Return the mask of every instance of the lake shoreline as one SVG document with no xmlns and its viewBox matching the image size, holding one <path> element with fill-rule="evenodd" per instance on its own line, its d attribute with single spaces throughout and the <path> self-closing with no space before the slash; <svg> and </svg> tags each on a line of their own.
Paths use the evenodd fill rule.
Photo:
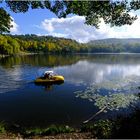
<svg viewBox="0 0 140 140">
<path fill-rule="evenodd" d="M 31 55 L 42 54 L 40 53 L 36 53 L 24 52 L 20 52 L 20 53 L 8 55 L 4 54 L 0 54 L 0 59 L 3 58 L 13 56 L 26 56 Z"/>
<path fill-rule="evenodd" d="M 119 116 L 115 119 L 109 119 L 94 121 L 92 121 L 86 124 L 81 124 L 81 128 L 73 128 L 69 126 L 65 125 L 52 125 L 46 128 L 34 127 L 27 128 L 22 127 L 17 124 L 11 124 L 13 125 L 5 124 L 2 121 L 0 124 L 0 139 L 6 139 L 4 138 L 15 139 L 15 138 L 22 139 L 129 139 L 133 138 L 137 139 L 140 138 L 139 128 L 140 128 L 139 123 L 140 125 L 140 108 L 136 107 L 134 112 L 129 116 Z"/>
<path fill-rule="evenodd" d="M 136 55 L 140 55 L 140 53 L 123 52 L 117 53 L 113 52 L 115 53 L 111 52 L 111 53 L 106 52 L 108 53 L 102 52 L 100 52 L 98 53 L 99 52 L 91 53 L 86 52 L 82 53 L 78 52 L 80 53 L 46 53 L 32 52 L 22 52 L 18 53 L 9 55 L 11 54 L 7 55 L 9 54 L 0 54 L 0 58 L 3 58 L 11 56 L 21 56 L 36 55 L 64 55 L 62 54 L 70 55 L 74 55 L 72 54 L 77 55 L 87 54 L 92 55 L 90 54 L 96 55 L 100 55 L 98 54 L 105 55 L 114 55 L 112 54 L 116 55 L 120 55 L 118 54 L 123 55 L 130 55 L 128 54 L 133 55 L 133 54 Z"/>
<path fill-rule="evenodd" d="M 0 58 L 2 58 L 10 56 L 11 55 L 8 55 L 0 54 Z"/>
<path fill-rule="evenodd" d="M 14 138 L 22 139 L 26 138 L 33 139 L 66 139 L 85 139 L 92 138 L 92 136 L 91 132 L 82 132 L 81 129 L 75 128 L 70 127 L 66 125 L 52 125 L 48 127 L 44 128 L 37 127 L 33 127 L 25 128 L 17 124 L 8 124 L 1 122 L 0 125 L 0 139 L 16 139 Z"/>
</svg>

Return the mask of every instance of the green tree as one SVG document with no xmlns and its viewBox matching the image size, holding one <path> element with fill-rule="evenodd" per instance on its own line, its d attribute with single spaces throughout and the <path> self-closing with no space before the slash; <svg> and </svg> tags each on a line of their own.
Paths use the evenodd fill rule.
<svg viewBox="0 0 140 140">
<path fill-rule="evenodd" d="M 133 22 L 133 21 L 137 19 L 137 16 L 132 16 L 128 13 L 132 10 L 136 10 L 140 9 L 140 1 L 136 1 L 132 0 L 129 2 L 126 0 L 122 1 L 118 0 L 111 1 L 113 0 L 99 1 L 101 0 L 91 1 L 87 0 L 83 1 L 75 0 L 71 1 L 67 0 L 57 0 L 51 1 L 53 0 L 40 1 L 42 0 L 36 1 L 27 1 L 21 0 L 23 1 L 5 1 L 12 11 L 16 13 L 21 12 L 27 12 L 30 7 L 33 9 L 42 8 L 42 9 L 46 8 L 53 12 L 54 13 L 60 18 L 62 17 L 66 17 L 69 14 L 75 14 L 81 16 L 85 16 L 86 20 L 86 23 L 92 25 L 96 27 L 98 27 L 101 17 L 105 22 L 106 24 L 110 23 L 112 27 L 113 26 L 119 26 L 127 24 L 131 25 Z"/>
<path fill-rule="evenodd" d="M 12 48 L 11 54 L 13 54 L 18 53 L 20 49 L 20 45 L 19 44 L 16 40 L 12 38 L 7 36 L 7 43 L 9 44 L 10 48 Z"/>
<path fill-rule="evenodd" d="M 35 1 L 29 1 L 31 0 L 23 1 L 25 0 L 17 1 L 7 1 L 1 0 L 0 3 L 5 2 L 6 4 L 10 9 L 11 10 L 16 13 L 21 12 L 27 12 L 30 7 L 33 9 L 39 9 L 37 8 L 45 9 L 45 8 L 56 14 L 59 18 L 64 17 L 65 17 L 69 14 L 75 14 L 81 16 L 85 16 L 86 22 L 86 24 L 93 25 L 91 26 L 99 27 L 99 24 L 102 18 L 106 24 L 111 24 L 111 26 L 118 26 L 127 25 L 125 24 L 131 25 L 137 18 L 137 16 L 131 16 L 129 12 L 133 10 L 135 11 L 140 9 L 140 1 L 136 0 L 137 1 L 132 0 L 128 2 L 127 0 L 122 1 L 118 0 L 113 0 L 99 1 L 101 0 L 91 1 L 87 0 L 83 1 L 75 0 L 71 1 L 67 0 L 57 0 L 51 1 L 53 0 L 49 0 L 41 1 L 43 0 Z M 9 14 L 2 8 L 0 8 L 0 33 L 9 32 L 10 30 L 11 24 L 11 20 L 12 20 Z"/>
<path fill-rule="evenodd" d="M 11 22 L 12 20 L 9 14 L 2 8 L 0 8 L 0 34 L 5 33 L 9 33 L 10 31 L 11 26 L 12 28 Z"/>
</svg>

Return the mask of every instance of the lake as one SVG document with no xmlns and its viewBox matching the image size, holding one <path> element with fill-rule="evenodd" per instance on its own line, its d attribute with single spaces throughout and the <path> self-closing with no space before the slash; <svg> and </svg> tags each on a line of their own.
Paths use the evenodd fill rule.
<svg viewBox="0 0 140 140">
<path fill-rule="evenodd" d="M 72 55 L 30 55 L 24 56 L 8 57 L 0 59 L 0 121 L 11 122 L 22 125 L 29 126 L 47 126 L 51 124 L 63 124 L 67 125 L 76 126 L 80 125 L 81 123 L 99 110 L 97 106 L 94 104 L 95 102 L 82 97 L 77 96 L 77 91 L 85 92 L 91 86 L 95 88 L 94 92 L 98 92 L 100 95 L 105 96 L 109 94 L 118 94 L 123 92 L 126 95 L 135 94 L 139 93 L 140 77 L 140 54 L 78 54 Z M 35 85 L 33 81 L 46 70 L 52 70 L 57 73 L 65 77 L 65 83 L 58 85 L 51 85 L 41 86 Z M 96 118 L 102 118 L 111 116 L 117 113 L 127 113 L 128 109 L 120 111 L 104 113 Z"/>
</svg>

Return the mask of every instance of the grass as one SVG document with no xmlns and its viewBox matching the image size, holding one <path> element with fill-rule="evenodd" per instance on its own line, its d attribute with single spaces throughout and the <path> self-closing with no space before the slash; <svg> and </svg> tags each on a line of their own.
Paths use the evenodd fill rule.
<svg viewBox="0 0 140 140">
<path fill-rule="evenodd" d="M 40 136 L 50 135 L 54 135 L 62 133 L 70 133 L 75 131 L 74 128 L 72 128 L 68 126 L 61 126 L 51 125 L 50 127 L 46 128 L 33 128 L 26 130 L 25 131 L 24 137 L 25 135 L 26 137 L 39 135 Z"/>
<path fill-rule="evenodd" d="M 6 134 L 5 123 L 4 122 L 0 122 L 0 133 L 4 134 L 5 132 Z"/>
<path fill-rule="evenodd" d="M 70 133 L 75 132 L 75 129 L 66 125 L 67 126 L 63 125 L 63 126 L 52 125 L 46 128 L 34 127 L 36 128 L 26 128 L 16 124 L 10 124 L 2 122 L 0 122 L 0 139 L 2 135 L 3 136 L 6 137 L 8 135 L 11 137 L 12 134 L 12 137 L 15 136 L 15 137 L 30 138 L 37 136 L 43 137 L 44 136 L 55 135 L 63 133 Z M 11 134 L 10 136 L 9 134 Z"/>
</svg>

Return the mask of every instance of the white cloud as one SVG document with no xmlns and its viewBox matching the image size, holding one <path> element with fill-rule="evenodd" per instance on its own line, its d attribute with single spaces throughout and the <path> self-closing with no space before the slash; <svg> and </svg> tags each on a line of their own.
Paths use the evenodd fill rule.
<svg viewBox="0 0 140 140">
<path fill-rule="evenodd" d="M 94 39 L 96 38 L 94 34 L 91 35 L 91 32 L 95 30 L 95 28 L 90 26 L 88 26 L 84 24 L 85 20 L 85 18 L 84 17 L 76 16 L 72 16 L 74 17 L 65 18 L 57 19 L 59 18 L 46 19 L 43 21 L 42 21 L 41 25 L 42 29 L 43 29 L 47 31 L 49 35 L 54 35 L 60 37 L 60 36 L 63 37 L 71 38 L 76 40 L 80 42 L 85 42 L 89 40 L 90 39 Z"/>
<path fill-rule="evenodd" d="M 19 25 L 17 24 L 16 23 L 14 19 L 15 18 L 12 18 L 13 22 L 12 20 L 11 25 L 14 27 L 10 28 L 10 32 L 15 34 L 19 32 L 18 28 L 19 30 Z"/>
<path fill-rule="evenodd" d="M 46 31 L 47 30 L 49 32 L 53 32 L 54 30 L 52 23 L 47 21 L 46 19 L 43 23 L 42 21 L 42 25 Z"/>
<path fill-rule="evenodd" d="M 87 42 L 91 40 L 107 38 L 128 38 L 132 37 L 136 38 L 140 37 L 140 27 L 139 29 L 140 21 L 140 16 L 138 16 L 138 20 L 135 21 L 131 26 L 127 25 L 120 27 L 110 27 L 110 26 L 105 24 L 103 20 L 101 20 L 100 27 L 101 28 L 97 29 L 95 27 L 84 24 L 85 22 L 85 17 L 81 16 L 73 16 L 71 17 L 58 19 L 58 18 L 45 19 L 45 20 L 41 22 L 41 24 L 40 28 L 41 28 L 46 31 L 48 35 L 56 36 L 60 37 L 64 37 L 74 39 L 80 42 Z"/>
</svg>

